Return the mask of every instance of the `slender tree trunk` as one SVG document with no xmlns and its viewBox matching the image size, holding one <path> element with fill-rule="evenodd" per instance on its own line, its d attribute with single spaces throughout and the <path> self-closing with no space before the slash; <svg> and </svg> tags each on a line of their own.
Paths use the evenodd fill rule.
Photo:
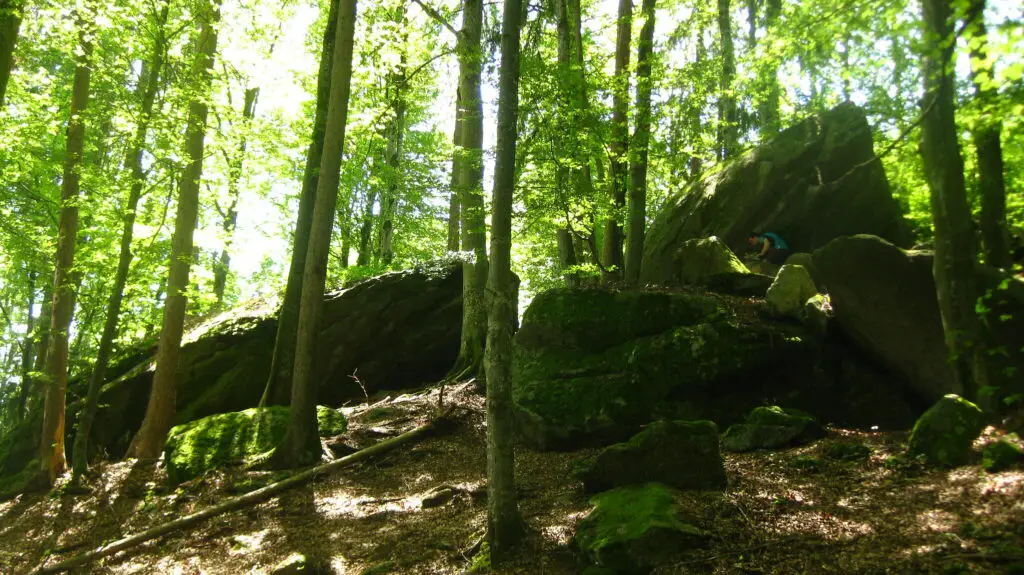
<svg viewBox="0 0 1024 575">
<path fill-rule="evenodd" d="M 289 425 L 282 443 L 276 448 L 272 458 L 273 466 L 280 468 L 291 468 L 315 462 L 320 458 L 321 449 L 317 431 L 316 406 L 316 383 L 313 378 L 314 354 L 320 309 L 323 301 L 330 242 L 338 190 L 350 92 L 356 12 L 356 0 L 343 0 L 339 6 L 335 43 L 336 47 L 332 58 L 331 93 L 317 190 L 304 270 L 293 376 Z"/>
<path fill-rule="evenodd" d="M 511 353 L 513 329 L 516 319 L 517 292 L 511 269 L 511 218 L 515 177 L 516 149 L 518 122 L 518 102 L 521 0 L 505 0 L 502 25 L 497 142 L 494 184 L 492 198 L 492 224 L 491 249 L 488 282 L 488 323 L 485 359 L 487 387 L 488 537 L 493 560 L 499 561 L 508 556 L 512 548 L 522 536 L 523 525 L 518 511 L 514 473 L 514 438 L 511 381 Z"/>
<path fill-rule="evenodd" d="M 733 90 L 733 85 L 736 69 L 732 32 L 730 0 L 718 0 L 718 21 L 722 60 L 722 67 L 720 80 L 719 111 L 719 160 L 723 160 L 733 157 L 738 149 L 737 103 Z"/>
<path fill-rule="evenodd" d="M 406 98 L 406 61 L 405 48 L 403 43 L 399 70 L 391 75 L 390 81 L 395 91 L 392 107 L 392 116 L 389 123 L 389 128 L 386 163 L 389 176 L 387 185 L 381 203 L 380 257 L 383 265 L 390 265 L 394 257 L 393 238 L 398 197 L 404 188 L 402 172 L 403 164 L 405 121 L 407 105 Z M 396 24 L 404 29 L 408 23 L 403 7 L 400 20 Z"/>
<path fill-rule="evenodd" d="M 966 398 L 977 401 L 978 393 L 987 383 L 981 325 L 975 310 L 975 303 L 978 295 L 975 278 L 974 237 L 954 116 L 954 84 L 951 58 L 953 52 L 951 12 L 949 0 L 922 0 L 924 30 L 925 56 L 923 67 L 924 91 L 921 148 L 924 169 L 930 190 L 935 242 L 934 272 L 937 294 L 948 351 L 953 363 L 956 381 Z"/>
<path fill-rule="evenodd" d="M 5 94 L 11 72 L 14 66 L 14 52 L 23 14 L 24 0 L 0 0 L 0 109 L 5 104 Z"/>
<path fill-rule="evenodd" d="M 332 80 L 332 58 L 334 53 L 337 17 L 340 0 L 331 0 L 327 25 L 324 33 L 317 84 L 317 94 L 311 142 L 307 153 L 292 251 L 285 294 L 278 320 L 278 325 L 269 377 L 259 405 L 287 405 L 290 396 L 303 276 L 314 202 L 318 184 Z"/>
<path fill-rule="evenodd" d="M 167 434 L 174 421 L 176 405 L 176 377 L 187 302 L 186 290 L 189 284 L 189 275 L 193 252 L 193 237 L 198 215 L 200 185 L 202 177 L 208 107 L 204 95 L 210 91 L 211 73 L 217 42 L 217 29 L 220 17 L 220 0 L 211 0 L 209 4 L 203 5 L 199 17 L 201 28 L 191 72 L 191 77 L 200 94 L 189 103 L 189 115 L 185 138 L 185 151 L 188 161 L 182 173 L 167 284 L 162 325 L 151 392 L 144 420 L 128 451 L 129 456 L 146 459 L 157 458 L 163 449 Z"/>
<path fill-rule="evenodd" d="M 169 11 L 169 4 L 165 3 L 154 24 L 156 36 L 149 64 L 144 66 L 137 92 L 141 105 L 134 138 L 125 158 L 125 167 L 131 170 L 131 185 L 123 216 L 122 232 L 118 264 L 106 312 L 106 317 L 97 354 L 74 442 L 73 457 L 73 480 L 78 481 L 88 468 L 88 440 L 97 411 L 99 391 L 105 381 L 107 369 L 117 331 L 124 290 L 133 257 L 131 249 L 135 219 L 145 180 L 143 164 L 144 149 L 153 108 L 163 69 L 166 48 L 165 27 Z"/>
<path fill-rule="evenodd" d="M 560 88 L 561 142 L 555 152 L 556 158 L 568 155 L 572 165 L 579 156 L 580 143 L 574 126 L 581 111 L 576 107 L 579 102 L 577 75 L 573 69 L 573 55 L 568 0 L 554 0 L 557 31 L 557 50 L 558 72 L 557 76 Z M 578 185 L 578 175 L 570 176 L 571 171 L 566 162 L 558 161 L 556 169 L 556 185 L 558 198 L 565 215 L 565 224 L 556 231 L 559 263 L 567 287 L 573 288 L 579 285 L 579 275 L 571 270 L 577 265 L 577 260 L 571 227 L 571 218 L 568 189 L 569 184 L 577 184 L 575 192 L 580 193 Z"/>
<path fill-rule="evenodd" d="M 472 260 L 463 264 L 463 316 L 459 357 L 453 372 L 483 373 L 483 357 L 487 334 L 487 313 L 484 300 L 484 290 L 487 279 L 486 229 L 482 187 L 483 171 L 482 145 L 483 141 L 483 110 L 481 94 L 483 0 L 464 0 L 463 15 L 463 27 L 460 33 L 458 54 L 460 66 L 459 93 L 464 99 L 459 104 L 463 111 L 462 156 L 460 160 L 459 186 L 462 222 L 462 251 L 470 253 Z"/>
<path fill-rule="evenodd" d="M 461 134 L 464 111 L 460 106 L 456 111 L 455 127 L 453 131 L 453 153 L 449 203 L 449 207 L 446 248 L 448 252 L 458 252 L 460 248 L 460 224 L 461 214 L 457 181 L 460 170 L 460 160 Z M 461 102 L 461 96 L 457 95 L 456 100 Z"/>
<path fill-rule="evenodd" d="M 22 344 L 21 367 L 21 379 L 17 401 L 13 413 L 13 421 L 20 421 L 26 414 L 25 410 L 27 403 L 27 399 L 31 389 L 31 375 L 34 352 L 33 331 L 35 327 L 35 319 L 33 312 L 35 301 L 36 282 L 37 274 L 33 269 L 27 272 L 28 294 L 26 328 L 26 333 Z"/>
<path fill-rule="evenodd" d="M 972 0 L 967 18 L 972 33 L 970 42 L 971 68 L 971 77 L 975 92 L 975 97 L 981 108 L 979 119 L 972 132 L 976 152 L 981 194 L 980 228 L 983 241 L 984 262 L 992 267 L 1009 268 L 1012 263 L 1009 247 L 1008 227 L 1006 220 L 1006 193 L 1001 142 L 1002 123 L 998 112 L 992 108 L 998 99 L 998 92 L 992 83 L 993 73 L 992 64 L 988 59 L 987 29 L 984 19 L 985 0 Z"/>
<path fill-rule="evenodd" d="M 605 281 L 614 281 L 622 278 L 623 258 L 623 242 L 622 219 L 626 201 L 628 170 L 628 122 L 629 70 L 632 18 L 632 0 L 620 0 L 618 7 L 615 66 L 615 74 L 613 82 L 613 103 L 610 152 L 610 164 L 611 188 L 614 212 L 605 222 L 603 254 L 604 264 L 608 271 L 603 274 Z"/>
<path fill-rule="evenodd" d="M 373 207 L 377 199 L 377 193 L 375 188 L 370 187 L 367 191 L 366 205 L 362 215 L 362 222 L 360 228 L 360 242 L 357 260 L 357 266 L 363 266 L 370 265 L 372 258 L 372 254 L 371 241 L 373 233 Z"/>
<path fill-rule="evenodd" d="M 760 122 L 763 139 L 769 139 L 775 137 L 780 130 L 780 116 L 779 112 L 780 88 L 777 76 L 778 72 L 778 63 L 773 55 L 764 72 L 767 85 L 766 96 L 760 107 Z M 768 33 L 774 35 L 777 31 L 777 24 L 781 9 L 781 0 L 766 0 L 765 26 Z"/>
<path fill-rule="evenodd" d="M 653 53 L 653 41 L 655 22 L 655 8 L 656 0 L 643 0 L 642 11 L 645 20 L 638 43 L 636 123 L 633 139 L 630 147 L 631 157 L 631 178 L 628 243 L 626 258 L 626 282 L 635 285 L 639 280 L 643 255 L 646 213 L 647 178 L 651 115 L 651 60 Z"/>
<path fill-rule="evenodd" d="M 237 207 L 240 193 L 239 189 L 247 146 L 247 133 L 255 112 L 255 107 L 259 92 L 259 88 L 250 88 L 245 91 L 242 119 L 243 123 L 242 132 L 235 155 L 229 159 L 228 200 L 229 204 L 227 210 L 223 212 L 222 229 L 224 236 L 224 246 L 215 264 L 213 289 L 216 300 L 215 309 L 219 310 L 224 308 L 224 296 L 230 265 L 230 252 L 233 242 L 233 236 L 236 228 L 238 215 Z"/>
<path fill-rule="evenodd" d="M 80 47 L 76 64 L 69 121 L 67 131 L 67 152 L 63 173 L 59 229 L 53 285 L 52 316 L 50 327 L 50 347 L 47 355 L 46 368 L 47 380 L 39 454 L 39 481 L 48 488 L 66 468 L 64 437 L 68 359 L 68 337 L 72 316 L 72 292 L 70 287 L 78 228 L 78 198 L 80 189 L 81 165 L 85 136 L 85 112 L 88 105 L 91 72 L 92 32 L 85 27 L 90 15 L 77 13 Z"/>
</svg>

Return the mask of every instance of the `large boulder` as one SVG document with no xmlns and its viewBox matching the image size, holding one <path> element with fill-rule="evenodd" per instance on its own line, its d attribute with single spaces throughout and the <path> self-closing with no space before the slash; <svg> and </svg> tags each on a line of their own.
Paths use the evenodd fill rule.
<svg viewBox="0 0 1024 575">
<path fill-rule="evenodd" d="M 910 246 L 913 241 L 911 230 L 890 190 L 880 161 L 874 157 L 871 130 L 861 109 L 851 103 L 844 103 L 829 111 L 809 118 L 670 197 L 647 232 L 641 277 L 644 283 L 671 283 L 677 268 L 676 251 L 687 240 L 718 235 L 736 254 L 748 249 L 745 238 L 753 230 L 767 230 L 780 234 L 794 251 L 809 252 L 840 236 L 862 233 L 876 234 L 902 246 Z"/>
<path fill-rule="evenodd" d="M 803 330 L 794 325 L 742 323 L 714 296 L 637 291 L 621 292 L 599 289 L 582 290 L 554 289 L 537 295 L 524 315 L 523 323 L 514 340 L 512 377 L 518 429 L 528 444 L 541 449 L 571 448 L 583 443 L 607 443 L 626 439 L 659 414 L 674 419 L 712 419 L 717 421 L 735 418 L 761 399 L 776 375 L 786 374 L 787 383 L 810 356 Z"/>
<path fill-rule="evenodd" d="M 597 455 L 579 474 L 587 492 L 593 493 L 627 485 L 658 482 L 680 489 L 725 489 L 726 477 L 719 446 L 718 428 L 712 421 L 656 421 L 626 442 L 610 446 Z"/>
<path fill-rule="evenodd" d="M 858 344 L 889 367 L 902 375 L 917 393 L 933 402 L 948 393 L 959 393 L 949 366 L 933 275 L 933 253 L 928 251 L 906 251 L 876 236 L 858 235 L 836 239 L 814 253 L 814 261 L 823 291 L 829 293 L 831 306 L 840 327 Z M 996 351 L 990 355 L 990 378 L 1000 397 L 1024 391 L 1024 378 L 1020 377 L 1020 366 L 1024 365 L 1024 282 L 1011 279 L 995 270 L 979 266 L 975 277 L 984 292 L 979 309 L 987 309 L 985 325 L 989 348 Z"/>
<path fill-rule="evenodd" d="M 600 494 L 590 500 L 594 508 L 577 525 L 574 541 L 585 562 L 605 569 L 605 572 L 620 574 L 648 574 L 656 566 L 670 562 L 682 551 L 703 545 L 709 535 L 689 522 L 682 515 L 670 489 L 658 482 L 620 488 Z"/>
<path fill-rule="evenodd" d="M 168 477 L 171 482 L 177 484 L 199 476 L 210 470 L 236 464 L 252 463 L 259 457 L 265 455 L 282 442 L 289 424 L 289 411 L 288 407 L 274 406 L 219 414 L 199 419 L 174 427 L 169 431 L 164 451 Z M 321 436 L 327 437 L 344 433 L 347 422 L 341 412 L 322 406 L 317 406 L 318 429 Z"/>
<path fill-rule="evenodd" d="M 986 419 L 981 410 L 974 404 L 954 394 L 949 394 L 942 398 L 926 412 L 922 415 L 913 428 L 908 445 L 908 454 L 923 456 L 930 464 L 949 467 L 959 466 L 967 463 L 972 445 L 985 427 Z"/>
<path fill-rule="evenodd" d="M 407 388 L 442 379 L 457 357 L 461 325 L 461 265 L 436 266 L 380 275 L 349 288 L 326 294 L 321 312 L 314 368 L 318 404 L 331 406 L 381 390 Z M 257 405 L 266 385 L 277 327 L 275 308 L 235 309 L 198 326 L 185 335 L 179 360 L 175 424 L 180 424 L 214 414 L 240 411 Z M 101 406 L 91 440 L 93 447 L 119 457 L 144 416 L 155 366 L 153 356 L 103 387 L 99 401 Z M 68 430 L 73 429 L 76 407 L 72 406 Z"/>
<path fill-rule="evenodd" d="M 667 283 L 678 285 L 707 285 L 712 277 L 722 274 L 750 274 L 749 270 L 719 238 L 713 237 L 694 239 L 683 241 L 673 253 L 669 269 L 660 270 Z"/>
</svg>

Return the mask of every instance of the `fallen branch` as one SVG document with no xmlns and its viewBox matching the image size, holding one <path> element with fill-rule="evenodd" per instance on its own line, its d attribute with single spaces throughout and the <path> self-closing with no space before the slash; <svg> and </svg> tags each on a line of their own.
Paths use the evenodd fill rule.
<svg viewBox="0 0 1024 575">
<path fill-rule="evenodd" d="M 139 533 L 102 546 L 51 566 L 41 566 L 31 573 L 35 574 L 58 573 L 116 553 L 147 541 L 178 530 L 192 526 L 212 517 L 237 509 L 261 502 L 288 489 L 304 483 L 321 474 L 366 460 L 371 457 L 387 452 L 425 436 L 435 428 L 439 422 L 448 418 L 453 409 L 449 409 L 438 417 L 421 426 L 393 438 L 386 440 L 347 456 L 310 469 L 246 494 L 235 497 L 217 505 L 204 510 L 170 522 L 162 524 Z"/>
</svg>

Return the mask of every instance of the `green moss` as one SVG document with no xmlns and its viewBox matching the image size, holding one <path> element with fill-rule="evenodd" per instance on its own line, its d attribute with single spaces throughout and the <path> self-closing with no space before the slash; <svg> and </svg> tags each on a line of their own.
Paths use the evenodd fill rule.
<svg viewBox="0 0 1024 575">
<path fill-rule="evenodd" d="M 490 549 L 488 541 L 484 541 L 472 559 L 469 570 L 470 573 L 489 573 L 492 567 Z"/>
<path fill-rule="evenodd" d="M 699 529 L 680 520 L 672 492 L 668 487 L 658 483 L 650 483 L 645 485 L 623 487 L 602 493 L 590 499 L 594 509 L 579 523 L 575 540 L 583 554 L 594 564 L 615 569 L 619 572 L 630 572 L 643 571 L 645 566 L 658 562 L 657 554 L 672 551 L 686 545 L 681 542 L 700 540 L 705 534 Z M 637 556 L 636 551 L 644 551 L 644 556 Z"/>
<path fill-rule="evenodd" d="M 392 561 L 386 561 L 364 569 L 361 573 L 361 575 L 381 575 L 393 572 L 395 568 L 395 563 Z"/>
<path fill-rule="evenodd" d="M 909 455 L 922 455 L 929 464 L 950 467 L 967 464 L 972 443 L 980 434 L 985 425 L 985 416 L 976 405 L 954 394 L 949 394 L 941 399 L 921 416 L 915 424 L 910 437 L 908 449 Z"/>
<path fill-rule="evenodd" d="M 841 461 L 852 461 L 867 458 L 871 452 L 870 448 L 860 443 L 854 442 L 837 442 L 829 445 L 825 450 L 826 457 Z"/>
<path fill-rule="evenodd" d="M 989 444 L 982 450 L 982 465 L 985 470 L 989 472 L 998 472 L 1006 469 L 1024 460 L 1024 452 L 1018 444 L 1020 441 L 1016 434 L 1009 434 L 1008 436 L 1001 438 L 997 441 Z"/>
<path fill-rule="evenodd" d="M 820 461 L 815 457 L 808 455 L 800 455 L 793 458 L 790 462 L 790 467 L 803 470 L 810 472 L 817 472 L 820 467 Z"/>
<path fill-rule="evenodd" d="M 165 458 L 169 479 L 175 484 L 198 476 L 211 469 L 228 465 L 250 463 L 275 447 L 283 438 L 288 426 L 289 410 L 285 407 L 276 406 L 267 408 L 252 408 L 247 410 L 214 415 L 174 427 L 169 433 L 165 449 Z M 339 412 L 319 405 L 317 411 L 320 436 L 330 436 L 343 433 L 346 426 L 345 418 Z"/>
<path fill-rule="evenodd" d="M 805 443 L 822 436 L 825 431 L 814 417 L 800 410 L 775 406 L 766 407 L 762 406 L 754 409 L 747 417 L 744 423 L 730 426 L 723 435 L 722 442 L 723 449 L 734 452 L 743 452 L 758 449 L 772 449 Z"/>
</svg>

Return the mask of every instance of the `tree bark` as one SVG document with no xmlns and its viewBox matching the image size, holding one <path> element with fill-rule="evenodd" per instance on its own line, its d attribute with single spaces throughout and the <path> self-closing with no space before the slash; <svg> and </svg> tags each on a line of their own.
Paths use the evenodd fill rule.
<svg viewBox="0 0 1024 575">
<path fill-rule="evenodd" d="M 386 163 L 388 174 L 386 189 L 382 195 L 381 210 L 380 252 L 381 264 L 390 265 L 394 258 L 393 239 L 398 198 L 404 187 L 402 171 L 403 167 L 404 141 L 407 105 L 406 98 L 407 84 L 406 59 L 406 46 L 407 38 L 403 35 L 399 67 L 397 71 L 389 74 L 394 93 L 391 104 L 392 112 L 388 128 L 388 142 L 386 152 Z M 404 4 L 396 23 L 403 31 L 408 24 Z"/>
<path fill-rule="evenodd" d="M 201 8 L 198 18 L 202 24 L 196 53 L 192 63 L 191 77 L 199 93 L 189 104 L 188 124 L 185 137 L 185 151 L 188 161 L 182 172 L 169 269 L 162 325 L 152 386 L 146 413 L 141 427 L 128 450 L 129 456 L 146 459 L 156 458 L 162 453 L 167 433 L 174 422 L 176 397 L 176 377 L 187 302 L 186 293 L 193 254 L 193 237 L 198 215 L 199 191 L 202 176 L 208 108 L 205 96 L 209 91 L 211 83 L 211 73 L 217 42 L 217 28 L 220 17 L 220 0 L 212 0 Z"/>
<path fill-rule="evenodd" d="M 496 160 L 492 204 L 492 226 L 490 262 L 488 280 L 488 322 L 485 360 L 487 387 L 488 537 L 493 561 L 499 561 L 508 556 L 511 549 L 522 536 L 523 528 L 517 505 L 514 471 L 514 438 L 511 381 L 511 353 L 513 329 L 516 319 L 517 290 L 511 271 L 511 220 L 514 189 L 518 122 L 518 101 L 521 0 L 505 0 L 502 25 Z"/>
<path fill-rule="evenodd" d="M 486 227 L 482 186 L 483 172 L 482 146 L 483 140 L 483 110 L 481 94 L 482 51 L 481 46 L 483 11 L 483 0 L 464 0 L 463 13 L 463 26 L 458 39 L 458 55 L 460 67 L 459 94 L 463 99 L 459 104 L 463 112 L 462 140 L 462 156 L 460 160 L 459 188 L 462 222 L 462 251 L 470 254 L 471 260 L 463 263 L 463 315 L 460 351 L 453 373 L 482 373 L 484 351 L 487 334 L 487 313 L 484 300 L 484 290 L 487 279 Z"/>
<path fill-rule="evenodd" d="M 357 266 L 363 266 L 370 265 L 372 258 L 372 251 L 371 244 L 373 228 L 373 207 L 377 199 L 377 190 L 372 186 L 367 190 L 366 205 L 362 215 L 362 222 L 360 228 L 360 241 L 357 259 Z"/>
<path fill-rule="evenodd" d="M 975 277 L 974 236 L 955 122 L 953 73 L 951 61 L 953 52 L 951 12 L 949 0 L 923 0 L 922 5 L 925 56 L 923 64 L 924 93 L 920 146 L 925 174 L 929 185 L 935 237 L 934 275 L 947 348 L 951 358 L 956 382 L 964 396 L 974 402 L 978 399 L 978 391 L 988 384 L 981 327 L 975 308 L 978 294 Z"/>
<path fill-rule="evenodd" d="M 78 199 L 80 190 L 81 166 L 85 136 L 85 113 L 88 106 L 93 46 L 91 38 L 92 32 L 86 28 L 89 15 L 77 13 L 80 49 L 77 57 L 67 133 L 67 150 L 63 173 L 60 218 L 53 286 L 52 315 L 50 327 L 50 342 L 46 364 L 47 379 L 39 454 L 39 482 L 49 488 L 66 468 L 64 437 L 68 359 L 68 333 L 72 319 L 73 293 L 70 288 L 78 229 Z"/>
<path fill-rule="evenodd" d="M 718 24 L 719 28 L 722 63 L 720 82 L 719 107 L 719 134 L 718 157 L 720 161 L 733 157 L 738 149 L 737 103 L 733 90 L 733 84 L 736 72 L 736 68 L 732 32 L 730 0 L 718 0 Z"/>
<path fill-rule="evenodd" d="M 581 110 L 576 109 L 578 84 L 577 75 L 573 69 L 574 58 L 570 28 L 569 0 L 554 0 L 557 36 L 557 51 L 559 94 L 562 127 L 560 131 L 561 137 L 560 150 L 556 150 L 555 155 L 558 159 L 556 169 L 556 185 L 558 198 L 565 215 L 565 223 L 556 232 L 559 265 L 568 288 L 579 287 L 579 275 L 571 270 L 578 264 L 571 227 L 571 216 L 567 188 L 571 182 L 570 173 L 580 168 L 571 169 L 559 158 L 569 155 L 570 164 L 576 165 L 580 143 L 575 129 L 570 128 L 576 124 L 575 119 Z M 577 195 L 580 191 L 577 185 L 576 189 Z"/>
<path fill-rule="evenodd" d="M 652 83 L 651 78 L 651 60 L 653 53 L 653 41 L 655 22 L 655 10 L 656 0 L 643 0 L 642 11 L 645 20 L 638 43 L 636 125 L 630 148 L 631 158 L 630 166 L 631 174 L 628 245 L 626 256 L 626 282 L 635 286 L 639 281 L 643 254 L 646 217 L 647 174 L 648 168 L 648 152 L 650 136 Z"/>
<path fill-rule="evenodd" d="M 613 205 L 613 213 L 605 222 L 603 253 L 604 265 L 607 271 L 603 272 L 604 282 L 622 279 L 623 257 L 623 242 L 622 219 L 626 201 L 628 170 L 628 121 L 629 69 L 632 17 L 632 0 L 620 0 L 618 6 L 615 66 L 615 73 L 613 81 L 613 102 L 610 153 L 610 174 Z"/>
<path fill-rule="evenodd" d="M 332 58 L 331 91 L 318 184 L 304 270 L 292 386 L 289 424 L 284 438 L 273 454 L 272 463 L 276 468 L 291 468 L 315 462 L 320 458 L 321 449 L 317 431 L 316 408 L 316 383 L 313 378 L 314 355 L 319 315 L 323 300 L 330 243 L 337 198 L 350 92 L 356 12 L 356 0 L 343 0 L 339 6 L 335 43 L 336 47 Z"/>
<path fill-rule="evenodd" d="M 464 113 L 462 107 L 457 107 L 455 125 L 453 132 L 453 155 L 451 173 L 449 205 L 446 248 L 448 252 L 458 252 L 460 248 L 460 225 L 461 213 L 457 179 L 460 171 L 459 160 L 461 156 L 459 149 L 461 145 L 461 133 Z M 461 97 L 457 95 L 455 100 L 460 101 Z"/>
<path fill-rule="evenodd" d="M 0 108 L 4 106 L 6 90 L 11 72 L 14 66 L 14 52 L 22 19 L 24 4 L 24 0 L 0 0 Z"/>
<path fill-rule="evenodd" d="M 971 78 L 975 92 L 975 98 L 981 108 L 979 119 L 972 132 L 976 153 L 981 195 L 980 227 L 982 236 L 984 261 L 988 265 L 1000 268 L 1009 268 L 1012 264 L 1006 215 L 1006 193 L 1001 142 L 1002 123 L 998 111 L 992 108 L 998 99 L 998 92 L 992 84 L 993 73 L 992 64 L 988 60 L 987 30 L 984 18 L 985 0 L 971 0 L 967 21 L 972 33 L 970 42 Z"/>
<path fill-rule="evenodd" d="M 35 318 L 33 314 L 33 310 L 35 303 L 35 291 L 37 274 L 33 269 L 27 272 L 28 292 L 26 331 L 22 344 L 21 367 L 21 380 L 17 400 L 14 406 L 12 415 L 15 422 L 21 421 L 26 415 L 25 410 L 27 403 L 27 399 L 31 389 L 31 375 L 34 352 L 33 332 L 35 325 Z"/>
<path fill-rule="evenodd" d="M 773 55 L 764 73 L 767 86 L 766 96 L 760 107 L 759 114 L 760 118 L 761 132 L 763 139 L 769 139 L 775 137 L 780 130 L 780 117 L 779 110 L 780 88 L 777 76 L 778 72 L 778 64 Z M 774 34 L 781 11 L 781 0 L 766 0 L 765 28 L 769 34 Z"/>
<path fill-rule="evenodd" d="M 230 266 L 230 252 L 233 242 L 233 236 L 237 225 L 238 213 L 237 208 L 240 192 L 239 187 L 241 180 L 247 146 L 247 133 L 255 112 L 255 107 L 259 92 L 259 88 L 250 88 L 245 91 L 242 115 L 242 132 L 235 154 L 229 159 L 228 180 L 228 209 L 222 213 L 222 230 L 224 234 L 224 246 L 215 264 L 213 289 L 216 300 L 215 309 L 219 310 L 224 308 L 224 294 Z"/>
<path fill-rule="evenodd" d="M 302 283 L 314 202 L 318 184 L 332 80 L 332 60 L 335 44 L 337 16 L 341 0 L 331 0 L 327 25 L 324 33 L 317 85 L 317 94 L 311 142 L 307 153 L 292 251 L 285 294 L 278 320 L 278 326 L 268 381 L 259 406 L 287 405 L 290 396 Z"/>
<path fill-rule="evenodd" d="M 154 24 L 156 36 L 148 65 L 144 65 L 137 91 L 141 106 L 134 137 L 125 158 L 125 166 L 131 169 L 131 185 L 124 213 L 118 265 L 107 307 L 104 326 L 84 405 L 80 415 L 73 447 L 73 480 L 78 481 L 88 469 L 88 441 L 97 410 L 99 391 L 105 381 L 107 367 L 117 332 L 124 290 L 133 257 L 131 249 L 135 219 L 145 180 L 143 164 L 144 149 L 153 108 L 163 69 L 166 48 L 165 27 L 169 12 L 169 4 L 165 3 Z"/>
</svg>

